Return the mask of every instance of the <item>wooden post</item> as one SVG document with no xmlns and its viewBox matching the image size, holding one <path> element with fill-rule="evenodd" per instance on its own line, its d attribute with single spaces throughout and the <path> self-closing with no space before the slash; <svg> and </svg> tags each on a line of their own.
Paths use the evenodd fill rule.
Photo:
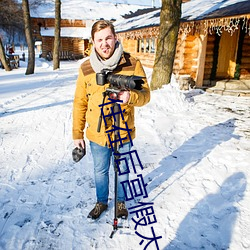
<svg viewBox="0 0 250 250">
<path fill-rule="evenodd" d="M 199 39 L 199 47 L 198 62 L 196 76 L 195 82 L 197 87 L 202 87 L 203 85 L 204 72 L 205 64 L 206 55 L 207 41 L 207 35 L 205 36 L 204 34 L 200 34 Z"/>
</svg>

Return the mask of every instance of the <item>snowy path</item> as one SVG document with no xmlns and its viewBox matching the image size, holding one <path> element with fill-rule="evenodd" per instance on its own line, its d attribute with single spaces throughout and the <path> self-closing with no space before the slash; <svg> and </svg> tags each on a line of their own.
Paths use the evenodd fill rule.
<svg viewBox="0 0 250 250">
<path fill-rule="evenodd" d="M 203 94 L 198 91 L 183 93 L 176 90 L 174 86 L 167 86 L 160 91 L 153 91 L 151 101 L 147 106 L 137 109 L 137 137 L 134 143 L 144 167 L 141 172 L 148 183 L 147 189 L 149 196 L 146 200 L 153 202 L 157 222 L 154 227 L 156 234 L 163 236 L 159 241 L 160 249 L 250 249 L 250 239 L 248 235 L 250 228 L 249 194 L 250 172 L 250 99 Z M 22 68 L 11 73 L 0 72 L 0 215 L 0 249 L 8 250 L 25 249 L 87 249 L 122 249 L 126 250 L 143 249 L 139 244 L 141 239 L 135 234 L 130 214 L 129 221 L 132 229 L 119 229 L 113 240 L 108 237 L 113 227 L 107 223 L 113 221 L 113 180 L 110 185 L 110 203 L 108 211 L 98 222 L 88 223 L 86 216 L 95 202 L 95 194 L 91 156 L 87 144 L 87 155 L 80 163 L 74 164 L 71 159 L 72 142 L 71 137 L 71 113 L 73 96 L 79 63 L 65 62 L 59 71 L 53 71 L 46 63 L 41 63 L 33 76 L 24 76 Z M 145 227 L 139 232 L 147 235 L 149 228 Z M 146 249 L 156 249 L 154 242 Z M 128 206 L 134 202 L 128 202 Z"/>
</svg>

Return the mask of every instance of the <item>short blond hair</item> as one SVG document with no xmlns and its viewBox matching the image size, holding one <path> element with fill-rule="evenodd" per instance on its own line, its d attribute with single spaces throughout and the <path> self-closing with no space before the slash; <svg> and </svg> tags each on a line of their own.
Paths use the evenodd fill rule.
<svg viewBox="0 0 250 250">
<path fill-rule="evenodd" d="M 115 36 L 115 31 L 114 26 L 110 21 L 106 20 L 100 20 L 98 21 L 93 24 L 91 32 L 91 37 L 93 41 L 94 39 L 94 34 L 99 31 L 108 27 L 110 28 L 114 36 Z"/>
</svg>

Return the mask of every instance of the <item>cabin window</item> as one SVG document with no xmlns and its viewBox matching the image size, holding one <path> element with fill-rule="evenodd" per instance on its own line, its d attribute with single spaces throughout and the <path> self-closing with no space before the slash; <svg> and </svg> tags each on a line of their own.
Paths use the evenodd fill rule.
<svg viewBox="0 0 250 250">
<path fill-rule="evenodd" d="M 155 38 L 151 38 L 150 41 L 150 53 L 155 53 Z"/>
<path fill-rule="evenodd" d="M 155 53 L 155 38 L 141 38 L 143 39 L 138 39 L 137 42 L 137 52 L 140 53 Z"/>
</svg>

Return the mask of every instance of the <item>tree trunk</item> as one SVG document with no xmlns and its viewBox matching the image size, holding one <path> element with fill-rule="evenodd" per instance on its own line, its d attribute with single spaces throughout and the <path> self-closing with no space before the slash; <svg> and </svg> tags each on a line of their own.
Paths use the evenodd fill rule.
<svg viewBox="0 0 250 250">
<path fill-rule="evenodd" d="M 151 84 L 150 85 L 152 90 L 156 89 L 161 88 L 163 84 L 167 84 L 170 83 L 175 55 L 175 51 L 177 42 L 180 21 L 181 13 L 181 6 L 182 0 L 162 0 L 162 5 L 160 17 L 160 27 L 157 48 L 155 61 L 153 71 Z"/>
<path fill-rule="evenodd" d="M 11 71 L 11 69 L 6 59 L 6 57 L 3 44 L 2 43 L 1 36 L 0 39 L 0 59 L 1 63 L 6 71 Z"/>
<path fill-rule="evenodd" d="M 24 18 L 24 20 L 25 34 L 28 47 L 28 63 L 25 75 L 33 74 L 34 73 L 35 63 L 35 56 L 34 43 L 32 35 L 32 30 L 30 18 L 29 1 L 27 0 L 22 0 L 22 6 Z"/>
<path fill-rule="evenodd" d="M 60 49 L 60 35 L 61 11 L 61 0 L 55 0 L 55 26 L 54 41 L 53 58 L 53 70 L 60 68 L 59 47 Z"/>
</svg>

